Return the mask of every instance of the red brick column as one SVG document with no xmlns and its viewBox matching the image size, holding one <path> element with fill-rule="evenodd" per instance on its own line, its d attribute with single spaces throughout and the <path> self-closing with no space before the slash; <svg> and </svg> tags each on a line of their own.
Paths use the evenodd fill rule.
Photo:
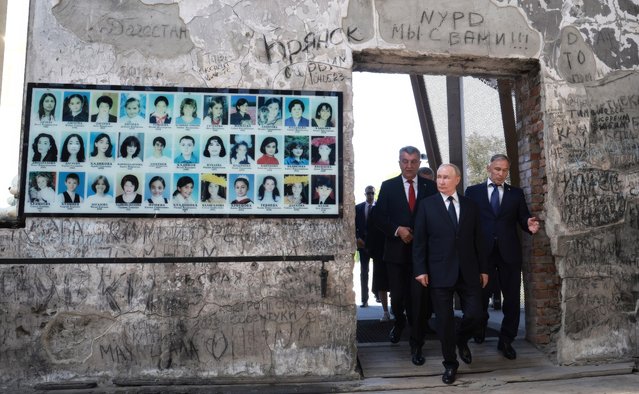
<svg viewBox="0 0 639 394">
<path fill-rule="evenodd" d="M 544 150 L 544 128 L 543 111 L 541 105 L 541 84 L 539 70 L 534 70 L 529 74 L 517 79 L 514 84 L 517 106 L 517 125 L 520 175 L 520 184 L 524 191 L 531 213 L 542 220 L 540 231 L 535 235 L 523 234 L 523 279 L 525 296 L 526 326 L 526 338 L 535 345 L 548 347 L 551 352 L 556 346 L 556 335 L 559 330 L 561 322 L 560 297 L 561 283 L 551 251 L 550 242 L 544 228 L 545 222 L 544 205 L 547 194 L 546 164 Z"/>
</svg>

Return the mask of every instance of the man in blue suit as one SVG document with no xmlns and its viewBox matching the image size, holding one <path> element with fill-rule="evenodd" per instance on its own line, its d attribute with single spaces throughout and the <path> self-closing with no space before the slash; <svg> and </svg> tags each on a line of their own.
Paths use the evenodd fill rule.
<svg viewBox="0 0 639 394">
<path fill-rule="evenodd" d="M 394 326 L 389 335 L 391 343 L 398 343 L 407 321 L 411 328 L 410 342 L 412 362 L 416 365 L 422 365 L 425 361 L 422 350 L 427 322 L 425 317 L 431 314 L 431 305 L 428 290 L 423 288 L 413 279 L 412 267 L 412 249 L 414 218 L 418 208 L 426 197 L 436 193 L 435 182 L 416 176 L 421 162 L 419 149 L 408 145 L 399 150 L 399 163 L 401 174 L 382 183 L 377 202 L 373 211 L 373 216 L 376 226 L 385 234 L 383 259 L 386 264 L 391 296 L 391 305 L 395 318 Z"/>
<path fill-rule="evenodd" d="M 375 187 L 368 185 L 365 190 L 366 201 L 356 205 L 355 228 L 356 226 L 356 239 L 357 249 L 359 253 L 360 267 L 361 304 L 361 307 L 368 307 L 369 289 L 368 285 L 369 279 L 369 272 L 370 254 L 366 248 L 367 232 L 367 225 L 370 217 L 369 216 L 374 205 Z"/>
<path fill-rule="evenodd" d="M 469 198 L 476 202 L 480 209 L 485 248 L 488 254 L 489 267 L 492 281 L 498 281 L 503 294 L 503 317 L 498 344 L 498 349 L 508 359 L 516 359 L 516 351 L 511 345 L 517 334 L 520 318 L 520 290 L 522 259 L 520 239 L 517 234 L 517 225 L 530 234 L 535 234 L 539 228 L 538 219 L 530 215 L 522 189 L 504 183 L 509 173 L 510 162 L 507 156 L 502 154 L 496 154 L 491 159 L 487 169 L 489 177 L 487 181 L 467 188 L 465 194 Z M 486 327 L 489 315 L 488 307 L 492 284 L 488 284 L 483 293 L 483 301 L 482 305 L 484 314 L 483 324 L 475 337 L 475 341 L 479 343 L 484 341 Z"/>
<path fill-rule="evenodd" d="M 441 380 L 447 384 L 453 384 L 459 364 L 455 350 L 456 345 L 459 352 L 459 357 L 467 364 L 472 363 L 472 356 L 467 343 L 481 320 L 482 287 L 488 283 L 487 265 L 481 232 L 479 208 L 472 200 L 457 194 L 456 188 L 461 179 L 460 169 L 453 164 L 442 164 L 437 170 L 437 185 L 438 193 L 422 201 L 415 219 L 415 226 L 413 246 L 413 273 L 416 281 L 425 288 L 429 288 L 437 322 L 437 330 L 441 345 L 445 370 Z M 455 327 L 453 300 L 455 292 L 460 296 L 464 315 L 456 331 Z"/>
</svg>

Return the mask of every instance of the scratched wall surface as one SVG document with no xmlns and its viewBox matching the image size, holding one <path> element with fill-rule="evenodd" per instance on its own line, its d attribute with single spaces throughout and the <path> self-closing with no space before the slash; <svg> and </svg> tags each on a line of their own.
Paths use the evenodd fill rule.
<svg viewBox="0 0 639 394">
<path fill-rule="evenodd" d="M 27 219 L 25 229 L 0 230 L 0 257 L 26 260 L 0 265 L 0 382 L 4 388 L 81 379 L 97 380 L 208 377 L 257 379 L 277 376 L 356 377 L 355 314 L 352 271 L 354 244 L 353 154 L 352 73 L 355 58 L 366 61 L 368 70 L 509 75 L 528 72 L 530 62 L 539 64 L 545 169 L 547 195 L 543 217 L 561 279 L 562 322 L 555 343 L 559 363 L 585 362 L 637 355 L 639 292 L 639 123 L 638 78 L 639 6 L 632 0 L 539 1 L 297 0 L 284 1 L 160 0 L 32 0 L 26 81 L 38 82 L 277 89 L 335 90 L 344 92 L 343 219 L 213 219 L 49 218 Z M 328 264 L 327 298 L 321 298 L 320 261 L 297 261 L 296 256 L 335 255 Z M 264 260 L 214 263 L 218 256 L 267 256 Z M 49 264 L 51 258 L 70 259 L 68 263 Z"/>
</svg>

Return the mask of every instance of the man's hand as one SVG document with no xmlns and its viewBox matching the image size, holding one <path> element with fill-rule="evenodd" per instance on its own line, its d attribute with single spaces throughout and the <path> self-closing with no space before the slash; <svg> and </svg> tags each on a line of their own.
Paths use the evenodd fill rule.
<svg viewBox="0 0 639 394">
<path fill-rule="evenodd" d="M 480 283 L 482 288 L 485 288 L 488 283 L 489 279 L 489 275 L 484 273 L 480 273 Z"/>
<path fill-rule="evenodd" d="M 409 227 L 399 226 L 397 229 L 397 234 L 405 244 L 407 244 L 411 243 L 413 238 L 412 233 L 412 229 Z"/>
<path fill-rule="evenodd" d="M 537 233 L 539 229 L 540 225 L 538 219 L 539 218 L 534 217 L 530 217 L 527 222 L 529 231 L 533 234 Z"/>
<path fill-rule="evenodd" d="M 422 274 L 414 278 L 422 285 L 422 286 L 427 287 L 429 283 L 429 278 L 427 274 Z"/>
<path fill-rule="evenodd" d="M 365 243 L 361 238 L 357 238 L 356 243 L 357 241 L 357 248 L 360 249 L 364 249 L 365 247 Z"/>
</svg>

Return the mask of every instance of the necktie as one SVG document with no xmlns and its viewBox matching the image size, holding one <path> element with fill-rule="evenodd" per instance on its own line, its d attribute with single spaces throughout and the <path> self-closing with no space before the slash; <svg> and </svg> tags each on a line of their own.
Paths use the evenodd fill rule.
<svg viewBox="0 0 639 394">
<path fill-rule="evenodd" d="M 413 212 L 415 207 L 416 198 L 415 193 L 415 191 L 412 180 L 408 180 L 407 182 L 409 183 L 408 202 L 410 211 Z"/>
<path fill-rule="evenodd" d="M 372 206 L 371 204 L 367 204 L 365 215 L 365 222 L 367 222 L 370 215 L 370 212 L 372 208 Z"/>
<path fill-rule="evenodd" d="M 493 190 L 491 194 L 490 203 L 490 204 L 495 215 L 499 213 L 500 202 L 499 201 L 499 190 L 497 185 L 493 183 L 489 185 L 493 186 Z"/>
<path fill-rule="evenodd" d="M 454 200 L 453 196 L 449 196 L 447 199 L 449 202 L 448 209 L 448 213 L 455 228 L 456 230 L 458 224 L 456 210 L 455 212 Z"/>
</svg>

